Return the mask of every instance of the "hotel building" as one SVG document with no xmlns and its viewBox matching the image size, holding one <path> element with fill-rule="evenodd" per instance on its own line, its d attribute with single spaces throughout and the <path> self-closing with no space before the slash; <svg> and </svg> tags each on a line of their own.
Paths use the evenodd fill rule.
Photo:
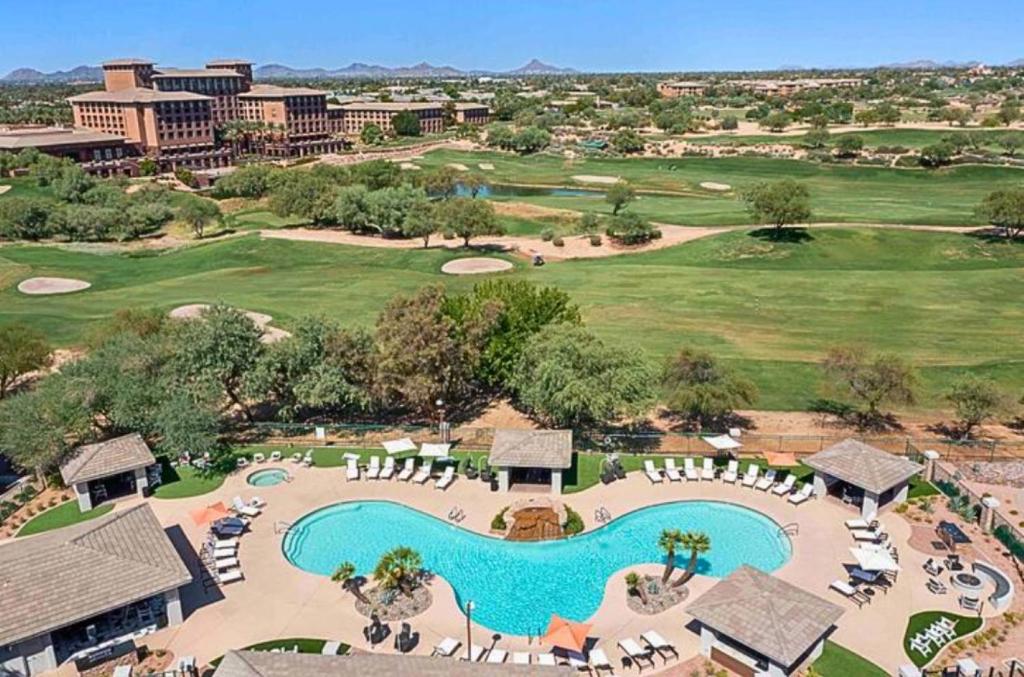
<svg viewBox="0 0 1024 677">
<path fill-rule="evenodd" d="M 657 83 L 657 92 L 664 98 L 675 98 L 687 96 L 698 97 L 704 95 L 708 86 L 706 83 L 695 81 L 667 81 Z"/>
<path fill-rule="evenodd" d="M 386 133 L 393 129 L 393 119 L 401 112 L 410 111 L 418 117 L 421 133 L 441 133 L 444 129 L 444 105 L 440 103 L 406 102 L 351 102 L 340 105 L 343 110 L 342 127 L 346 135 L 358 136 L 364 127 L 371 124 L 376 125 Z"/>
</svg>

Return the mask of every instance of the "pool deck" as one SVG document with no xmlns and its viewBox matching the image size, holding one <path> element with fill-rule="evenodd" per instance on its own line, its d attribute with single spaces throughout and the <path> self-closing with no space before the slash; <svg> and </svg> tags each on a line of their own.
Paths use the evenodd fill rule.
<svg viewBox="0 0 1024 677">
<path fill-rule="evenodd" d="M 201 585 L 191 584 L 183 596 L 187 618 L 182 626 L 163 630 L 146 639 L 151 648 L 167 648 L 177 655 L 195 655 L 202 664 L 232 649 L 275 638 L 308 637 L 340 640 L 366 652 L 371 650 L 361 634 L 368 621 L 354 610 L 354 597 L 324 577 L 305 572 L 286 562 L 281 550 L 282 534 L 275 534 L 275 522 L 294 522 L 311 511 L 341 501 L 376 499 L 395 501 L 445 520 L 452 506 L 460 506 L 468 515 L 460 526 L 486 535 L 495 512 L 522 495 L 491 492 L 482 482 L 459 478 L 446 492 L 435 489 L 432 481 L 422 486 L 391 481 L 346 481 L 344 468 L 300 468 L 284 462 L 295 481 L 269 487 L 251 487 L 244 479 L 253 469 L 231 475 L 219 489 L 203 496 L 174 500 L 150 500 L 151 506 L 181 548 L 199 548 L 206 530 L 193 524 L 188 511 L 223 499 L 228 505 L 233 496 L 261 496 L 269 503 L 240 542 L 239 556 L 246 580 L 204 594 Z M 639 471 L 609 486 L 599 486 L 563 498 L 592 529 L 595 509 L 604 507 L 615 517 L 653 504 L 689 499 L 722 500 L 760 511 L 780 524 L 799 523 L 799 535 L 792 536 L 793 558 L 774 573 L 780 577 L 846 608 L 832 639 L 892 672 L 906 661 L 901 642 L 908 616 L 920 610 L 957 611 L 956 594 L 932 595 L 924 586 L 928 576 L 921 568 L 927 556 L 909 547 L 910 525 L 899 516 L 884 512 L 881 519 L 899 550 L 903 570 L 895 587 L 860 609 L 827 587 L 835 579 L 848 577 L 842 565 L 854 561 L 848 549 L 855 545 L 843 523 L 854 512 L 836 502 L 816 499 L 795 507 L 783 498 L 719 481 L 651 484 Z M 624 576 L 627 571 L 660 573 L 662 566 L 648 565 L 625 568 L 609 578 L 603 603 L 591 619 L 593 636 L 618 668 L 622 656 L 616 642 L 654 628 L 677 646 L 682 661 L 699 653 L 699 637 L 684 626 L 692 620 L 683 610 L 687 603 L 656 616 L 640 616 L 627 608 Z M 434 602 L 427 611 L 409 621 L 422 637 L 415 653 L 428 653 L 441 638 L 449 636 L 465 641 L 466 623 L 448 583 L 438 577 L 430 584 Z M 527 637 L 502 636 L 495 644 L 508 650 L 543 652 L 548 648 Z M 692 600 L 708 589 L 716 580 L 697 575 L 689 585 Z M 494 632 L 474 625 L 473 642 L 490 646 Z M 665 525 L 700 530 L 700 524 Z M 198 562 L 192 555 L 189 567 L 198 574 Z M 377 650 L 392 652 L 390 639 Z"/>
</svg>

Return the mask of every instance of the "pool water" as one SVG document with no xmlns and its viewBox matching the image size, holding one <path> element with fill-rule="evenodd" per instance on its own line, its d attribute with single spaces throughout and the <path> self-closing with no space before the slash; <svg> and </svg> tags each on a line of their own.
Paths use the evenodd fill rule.
<svg viewBox="0 0 1024 677">
<path fill-rule="evenodd" d="M 791 557 L 791 544 L 775 522 L 759 513 L 737 505 L 710 501 L 682 501 L 654 506 L 629 513 L 594 531 L 570 539 L 534 543 L 512 542 L 479 535 L 402 505 L 383 501 L 358 501 L 332 505 L 303 517 L 290 529 L 283 542 L 284 555 L 295 567 L 328 577 L 342 561 L 353 561 L 359 573 L 369 577 L 381 554 L 397 546 L 410 546 L 421 554 L 425 568 L 444 578 L 454 588 L 460 607 L 473 600 L 475 621 L 492 630 L 517 635 L 538 635 L 544 631 L 552 613 L 578 621 L 586 620 L 599 609 L 608 579 L 614 572 L 639 563 L 664 563 L 664 554 L 656 547 L 659 534 L 665 528 L 702 531 L 709 535 L 712 549 L 699 560 L 697 573 L 722 578 L 745 563 L 770 573 Z M 690 553 L 677 553 L 677 565 L 684 567 Z"/>
<path fill-rule="evenodd" d="M 256 471 L 247 477 L 248 484 L 258 487 L 265 487 L 274 486 L 286 481 L 288 474 L 286 470 L 274 468 Z"/>
</svg>

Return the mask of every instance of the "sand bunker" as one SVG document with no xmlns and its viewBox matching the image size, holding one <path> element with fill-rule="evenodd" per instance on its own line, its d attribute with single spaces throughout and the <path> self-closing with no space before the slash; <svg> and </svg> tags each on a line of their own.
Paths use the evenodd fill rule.
<svg viewBox="0 0 1024 677">
<path fill-rule="evenodd" d="M 12 186 L 10 185 L 0 185 L 0 195 L 1 195 L 11 190 Z"/>
<path fill-rule="evenodd" d="M 455 275 L 465 275 L 482 274 L 507 271 L 513 268 L 513 264 L 505 260 L 487 257 L 471 257 L 466 258 L 457 259 L 444 264 L 441 269 L 443 273 Z"/>
<path fill-rule="evenodd" d="M 571 178 L 576 181 L 582 183 L 601 184 L 605 184 L 605 185 L 618 183 L 622 178 L 615 176 L 587 175 L 573 175 Z"/>
<path fill-rule="evenodd" d="M 713 182 L 702 182 L 698 185 L 702 188 L 706 190 L 723 192 L 728 191 L 733 188 L 728 184 Z"/>
<path fill-rule="evenodd" d="M 400 162 L 400 169 L 405 170 L 419 170 L 420 168 L 419 166 L 413 163 L 409 162 Z"/>
<path fill-rule="evenodd" d="M 481 170 L 488 171 L 493 171 L 495 168 L 493 164 L 491 163 L 479 163 L 478 166 Z"/>
<path fill-rule="evenodd" d="M 243 310 L 246 316 L 262 330 L 261 342 L 266 343 L 273 343 L 291 336 L 289 332 L 269 325 L 273 318 L 266 314 Z M 175 308 L 169 313 L 169 317 L 176 319 L 194 319 L 200 317 L 203 311 L 211 306 L 204 304 L 190 304 Z"/>
<path fill-rule="evenodd" d="M 469 171 L 469 169 L 466 165 L 459 163 L 448 163 L 446 166 L 461 172 Z"/>
<path fill-rule="evenodd" d="M 81 280 L 68 278 L 48 277 L 36 277 L 23 280 L 17 287 L 20 292 L 29 295 L 49 295 L 73 293 L 90 287 L 91 283 Z"/>
</svg>

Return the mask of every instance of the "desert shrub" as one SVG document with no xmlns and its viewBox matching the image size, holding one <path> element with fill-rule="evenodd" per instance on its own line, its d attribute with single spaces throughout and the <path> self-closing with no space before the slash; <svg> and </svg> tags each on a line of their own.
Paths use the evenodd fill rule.
<svg viewBox="0 0 1024 677">
<path fill-rule="evenodd" d="M 602 239 L 600 235 L 594 234 L 589 236 L 589 241 L 591 245 L 596 247 L 602 245 Z"/>
<path fill-rule="evenodd" d="M 555 236 L 554 229 L 549 227 L 543 229 L 540 234 L 540 237 L 542 241 L 548 242 L 553 240 Z"/>
<path fill-rule="evenodd" d="M 562 238 L 560 237 L 554 237 L 551 241 L 554 246 L 558 247 L 562 247 L 564 246 L 564 242 Z"/>
<path fill-rule="evenodd" d="M 574 535 L 583 531 L 584 525 L 582 517 L 568 505 L 565 505 L 566 513 L 566 520 L 563 526 L 563 530 L 566 535 Z"/>
<path fill-rule="evenodd" d="M 505 519 L 505 514 L 509 508 L 505 505 L 493 518 L 490 525 L 491 529 L 497 531 L 504 531 L 507 527 L 507 523 Z"/>
</svg>

